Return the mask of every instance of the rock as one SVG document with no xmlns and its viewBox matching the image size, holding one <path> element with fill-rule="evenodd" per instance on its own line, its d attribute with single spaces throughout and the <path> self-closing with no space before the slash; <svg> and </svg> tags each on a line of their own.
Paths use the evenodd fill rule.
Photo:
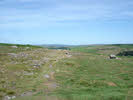
<svg viewBox="0 0 133 100">
<path fill-rule="evenodd" d="M 12 99 L 15 99 L 16 97 L 17 96 L 12 96 Z"/>
<path fill-rule="evenodd" d="M 73 55 L 67 55 L 67 57 L 71 57 Z"/>
<path fill-rule="evenodd" d="M 33 94 L 30 90 L 29 92 L 26 92 L 20 95 L 21 96 L 31 96 Z"/>
<path fill-rule="evenodd" d="M 38 68 L 42 65 L 38 64 L 33 65 L 34 68 Z"/>
<path fill-rule="evenodd" d="M 16 46 L 10 46 L 13 48 L 19 48 Z"/>
<path fill-rule="evenodd" d="M 111 59 L 116 59 L 117 58 L 116 55 L 111 54 L 109 57 Z"/>
<path fill-rule="evenodd" d="M 17 56 L 17 54 L 13 53 L 8 53 L 9 56 L 14 57 L 16 58 Z"/>
<path fill-rule="evenodd" d="M 44 63 L 42 61 L 38 60 L 32 60 L 32 66 L 35 66 L 39 67 Z"/>
<path fill-rule="evenodd" d="M 29 49 L 31 47 L 26 47 L 26 49 Z"/>
<path fill-rule="evenodd" d="M 32 72 L 33 73 L 29 73 L 25 71 L 24 70 L 23 74 L 29 76 L 35 74 Z"/>
<path fill-rule="evenodd" d="M 10 96 L 6 96 L 5 95 L 4 100 L 10 100 L 12 98 Z"/>
<path fill-rule="evenodd" d="M 28 54 L 22 52 L 22 53 L 17 54 L 13 53 L 8 53 L 9 56 L 16 58 L 23 58 L 21 57 L 26 58 L 28 57 Z"/>
<path fill-rule="evenodd" d="M 44 57 L 42 61 L 44 62 L 48 62 L 49 60 L 49 58 L 45 57 Z"/>
<path fill-rule="evenodd" d="M 53 67 L 51 63 L 49 66 L 51 69 Z"/>
<path fill-rule="evenodd" d="M 21 53 L 20 53 L 16 56 L 20 57 L 24 57 L 27 58 L 28 56 L 29 55 L 23 52 Z"/>
<path fill-rule="evenodd" d="M 11 83 L 14 87 L 16 84 L 16 82 L 12 81 Z"/>
<path fill-rule="evenodd" d="M 15 96 L 6 96 L 5 95 L 4 100 L 8 100 L 15 99 L 17 97 Z"/>
<path fill-rule="evenodd" d="M 44 76 L 45 78 L 49 78 L 51 77 L 47 74 L 45 74 Z"/>
</svg>

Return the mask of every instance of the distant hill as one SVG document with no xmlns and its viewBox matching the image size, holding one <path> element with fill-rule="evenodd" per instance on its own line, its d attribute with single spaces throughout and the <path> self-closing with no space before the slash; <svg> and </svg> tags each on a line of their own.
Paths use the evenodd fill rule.
<svg viewBox="0 0 133 100">
<path fill-rule="evenodd" d="M 76 45 L 71 45 L 59 44 L 43 44 L 39 46 L 50 47 L 67 47 L 74 46 Z"/>
<path fill-rule="evenodd" d="M 17 44 L 5 43 L 0 43 L 0 46 L 11 46 L 24 47 L 34 47 L 41 48 L 41 46 L 34 45 L 26 44 Z"/>
<path fill-rule="evenodd" d="M 62 49 L 69 50 L 71 48 L 69 47 L 74 47 L 76 45 L 70 45 L 58 44 L 45 44 L 41 45 L 38 45 L 44 47 L 51 49 Z"/>
</svg>

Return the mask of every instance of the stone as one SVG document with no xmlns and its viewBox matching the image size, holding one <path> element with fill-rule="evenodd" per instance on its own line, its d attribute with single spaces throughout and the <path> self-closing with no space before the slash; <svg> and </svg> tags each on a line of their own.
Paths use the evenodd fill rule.
<svg viewBox="0 0 133 100">
<path fill-rule="evenodd" d="M 51 63 L 49 66 L 51 69 L 53 67 Z"/>
<path fill-rule="evenodd" d="M 51 77 L 47 74 L 45 74 L 44 76 L 45 78 L 49 78 Z"/>
<path fill-rule="evenodd" d="M 25 71 L 24 70 L 23 74 L 29 76 L 35 74 L 32 72 L 33 73 L 29 73 Z"/>
<path fill-rule="evenodd" d="M 33 94 L 30 90 L 29 92 L 26 92 L 20 95 L 21 96 L 31 96 Z"/>
<path fill-rule="evenodd" d="M 10 46 L 13 48 L 19 48 L 16 46 Z"/>
<path fill-rule="evenodd" d="M 111 54 L 109 57 L 111 58 L 109 59 L 116 59 L 117 58 L 116 55 Z"/>
<path fill-rule="evenodd" d="M 67 55 L 67 57 L 72 57 L 72 55 Z"/>
<path fill-rule="evenodd" d="M 17 96 L 12 96 L 12 99 L 15 99 L 16 97 Z"/>
<path fill-rule="evenodd" d="M 33 65 L 34 68 L 38 68 L 42 65 L 38 64 Z"/>
<path fill-rule="evenodd" d="M 12 98 L 10 96 L 6 96 L 5 95 L 4 100 L 10 100 Z"/>
<path fill-rule="evenodd" d="M 31 47 L 26 47 L 26 49 L 29 49 Z"/>
<path fill-rule="evenodd" d="M 16 58 L 17 56 L 17 54 L 13 53 L 8 53 L 9 56 L 14 57 Z"/>
<path fill-rule="evenodd" d="M 4 100 L 8 100 L 15 99 L 17 97 L 15 96 L 6 96 L 5 95 Z"/>
</svg>

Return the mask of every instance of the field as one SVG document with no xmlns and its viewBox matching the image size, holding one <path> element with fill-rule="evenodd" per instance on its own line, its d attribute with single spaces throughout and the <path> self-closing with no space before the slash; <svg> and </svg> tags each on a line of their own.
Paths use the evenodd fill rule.
<svg viewBox="0 0 133 100">
<path fill-rule="evenodd" d="M 117 59 L 109 59 L 109 55 L 113 54 L 116 55 L 121 52 L 126 51 L 133 51 L 133 45 L 118 45 L 120 44 L 114 45 L 99 45 L 79 46 L 69 47 L 69 50 L 53 49 L 49 49 L 36 46 L 26 45 L 18 45 L 0 44 L 0 98 L 3 100 L 7 100 L 11 99 L 16 100 L 133 100 L 133 56 L 117 56 Z"/>
</svg>

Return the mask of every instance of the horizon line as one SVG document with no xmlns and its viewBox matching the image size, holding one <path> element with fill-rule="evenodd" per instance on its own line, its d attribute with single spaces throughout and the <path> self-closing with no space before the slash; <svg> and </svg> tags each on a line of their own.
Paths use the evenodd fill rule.
<svg viewBox="0 0 133 100">
<path fill-rule="evenodd" d="M 124 45 L 129 44 L 131 44 L 129 45 L 133 44 L 133 43 L 102 43 L 88 44 L 56 44 L 52 43 L 54 44 L 50 43 L 46 44 L 41 43 L 43 44 L 39 44 L 25 43 L 11 43 L 7 42 L 9 43 L 4 42 L 0 42 L 0 44 L 8 44 L 21 45 L 41 45 L 39 46 L 44 45 L 63 45 L 72 46 L 85 45 L 115 45 L 124 44 L 122 45 L 126 44 Z"/>
</svg>

